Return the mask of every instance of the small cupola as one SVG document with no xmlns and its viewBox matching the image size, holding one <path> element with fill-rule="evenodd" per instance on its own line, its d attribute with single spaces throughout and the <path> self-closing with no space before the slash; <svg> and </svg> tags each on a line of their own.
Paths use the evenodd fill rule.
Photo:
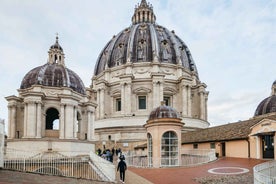
<svg viewBox="0 0 276 184">
<path fill-rule="evenodd" d="M 134 15 L 132 17 L 132 24 L 145 23 L 152 23 L 154 24 L 156 20 L 156 17 L 153 11 L 153 6 L 149 3 L 146 2 L 146 0 L 141 0 L 141 3 L 136 6 L 135 9 Z"/>
<path fill-rule="evenodd" d="M 56 40 L 55 44 L 53 44 L 50 48 L 48 52 L 48 63 L 53 64 L 57 63 L 55 64 L 65 65 L 64 60 L 64 55 L 63 50 L 58 41 L 58 35 L 56 35 Z"/>
</svg>

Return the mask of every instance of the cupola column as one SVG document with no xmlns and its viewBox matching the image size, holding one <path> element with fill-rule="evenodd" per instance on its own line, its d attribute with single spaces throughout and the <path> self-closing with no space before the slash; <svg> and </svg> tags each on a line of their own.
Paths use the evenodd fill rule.
<svg viewBox="0 0 276 184">
<path fill-rule="evenodd" d="M 74 120 L 75 122 L 74 115 L 74 106 L 71 104 L 66 104 L 65 113 L 65 123 L 66 121 L 65 130 L 65 139 L 73 139 L 74 137 L 74 133 L 73 135 L 74 129 Z"/>
<path fill-rule="evenodd" d="M 206 85 L 204 84 L 202 84 L 199 88 L 200 104 L 200 119 L 205 120 L 207 120 L 207 106 L 208 92 L 205 91 L 205 89 Z"/>
<path fill-rule="evenodd" d="M 60 125 L 59 130 L 60 128 L 59 133 L 59 137 L 60 139 L 64 139 L 65 137 L 65 105 L 66 104 L 62 103 L 60 105 L 60 113 L 59 117 Z"/>
<path fill-rule="evenodd" d="M 205 103 L 204 92 L 202 91 L 199 92 L 200 98 L 200 119 L 205 119 Z"/>
<path fill-rule="evenodd" d="M 192 108 L 191 105 L 191 88 L 188 84 L 187 89 L 187 101 L 188 115 L 187 113 L 188 117 L 191 117 Z"/>
<path fill-rule="evenodd" d="M 77 114 L 77 110 L 76 106 L 73 106 L 73 137 L 76 138 L 77 138 L 77 136 L 78 130 L 80 125 L 78 123 Z"/>
<path fill-rule="evenodd" d="M 26 101 L 25 102 L 25 114 L 23 115 L 27 118 L 24 118 L 24 124 L 25 136 L 24 138 L 34 138 L 36 137 L 37 129 L 37 119 L 36 115 L 37 115 L 36 103 L 34 101 L 28 100 Z"/>
<path fill-rule="evenodd" d="M 87 113 L 88 118 L 87 133 L 87 139 L 90 141 L 94 139 L 94 122 L 95 116 L 92 110 L 88 110 Z"/>
<path fill-rule="evenodd" d="M 182 105 L 183 103 L 182 108 L 182 116 L 186 117 L 188 114 L 188 86 L 184 85 L 182 87 L 182 102 L 183 100 Z"/>
<path fill-rule="evenodd" d="M 9 116 L 9 128 L 8 126 L 9 137 L 10 139 L 14 139 L 15 138 L 16 124 L 16 106 L 14 105 L 10 105 L 8 106 Z"/>
<path fill-rule="evenodd" d="M 104 112 L 105 106 L 105 99 L 104 101 L 105 97 L 105 89 L 103 86 L 99 91 L 99 103 L 97 104 L 100 104 L 99 109 L 100 113 L 99 111 L 100 119 L 103 119 L 105 116 L 105 110 Z"/>
<path fill-rule="evenodd" d="M 42 106 L 41 102 L 36 102 L 36 108 L 37 114 L 36 119 L 37 117 L 36 123 L 37 121 L 37 128 L 36 126 L 37 131 L 36 138 L 41 138 L 42 136 L 41 131 L 42 133 L 42 119 L 41 106 Z"/>
</svg>

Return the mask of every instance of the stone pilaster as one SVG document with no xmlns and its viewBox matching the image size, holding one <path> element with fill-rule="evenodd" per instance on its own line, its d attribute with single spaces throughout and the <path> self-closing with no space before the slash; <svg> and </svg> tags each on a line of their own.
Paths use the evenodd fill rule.
<svg viewBox="0 0 276 184">
<path fill-rule="evenodd" d="M 36 138 L 41 138 L 42 136 L 41 131 L 42 133 L 42 119 L 41 106 L 41 102 L 36 102 L 36 113 L 37 111 L 36 120 L 37 123 L 35 124 L 37 125 L 36 130 Z"/>
<path fill-rule="evenodd" d="M 188 94 L 187 88 L 189 88 L 185 85 L 183 85 L 182 88 L 182 95 L 181 93 L 182 99 L 182 116 L 186 117 L 188 114 L 188 107 L 187 109 L 188 105 L 188 98 L 187 94 Z"/>
<path fill-rule="evenodd" d="M 8 106 L 9 118 L 9 124 L 8 129 L 9 135 L 8 135 L 10 139 L 14 139 L 15 138 L 16 126 L 16 106 L 14 105 L 10 105 Z"/>
<path fill-rule="evenodd" d="M 61 103 L 60 105 L 60 109 L 59 122 L 60 122 L 59 129 L 59 137 L 60 139 L 64 139 L 65 137 L 65 108 L 66 108 L 65 104 Z"/>
<path fill-rule="evenodd" d="M 187 103 L 188 115 L 187 113 L 188 117 L 191 117 L 192 110 L 191 103 L 191 87 L 189 86 L 187 86 Z"/>
</svg>

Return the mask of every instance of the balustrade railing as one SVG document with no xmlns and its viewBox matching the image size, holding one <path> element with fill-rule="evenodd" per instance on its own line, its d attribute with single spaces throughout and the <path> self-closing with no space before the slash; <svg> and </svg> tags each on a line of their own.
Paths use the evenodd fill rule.
<svg viewBox="0 0 276 184">
<path fill-rule="evenodd" d="M 267 162 L 260 164 L 256 165 L 253 169 L 254 175 L 254 184 L 276 184 L 276 161 L 269 161 L 271 162 Z"/>
<path fill-rule="evenodd" d="M 95 180 L 102 181 L 115 181 L 115 166 L 111 163 L 99 157 L 95 154 L 91 152 L 92 153 L 83 154 L 83 152 L 78 153 L 76 152 L 70 153 L 72 152 L 64 153 L 54 152 L 50 151 L 41 153 L 7 149 L 5 154 L 4 161 L 4 169 L 16 170 L 26 172 L 55 175 Z"/>
<path fill-rule="evenodd" d="M 181 150 L 181 154 L 182 153 L 180 157 L 174 156 L 164 156 L 160 158 L 147 157 L 146 155 L 133 155 L 133 154 L 129 152 L 130 153 L 125 154 L 127 164 L 130 166 L 137 167 L 162 167 L 183 166 L 192 166 L 207 163 L 216 160 L 215 150 L 211 149 L 212 150 Z"/>
</svg>

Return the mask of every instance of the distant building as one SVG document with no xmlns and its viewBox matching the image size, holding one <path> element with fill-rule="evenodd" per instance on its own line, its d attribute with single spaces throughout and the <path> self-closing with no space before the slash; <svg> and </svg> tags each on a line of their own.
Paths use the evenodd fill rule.
<svg viewBox="0 0 276 184">
<path fill-rule="evenodd" d="M 243 121 L 236 122 L 214 127 L 203 129 L 192 132 L 182 133 L 182 148 L 187 149 L 216 149 L 216 151 L 219 156 L 234 157 L 246 158 L 267 159 L 272 159 L 276 158 L 276 154 L 274 150 L 276 126 L 276 80 L 272 85 L 271 95 L 263 100 L 256 109 L 254 117 L 250 119 Z"/>
<path fill-rule="evenodd" d="M 58 41 L 58 37 L 56 37 L 56 42 L 50 48 L 48 54 L 48 59 L 46 64 L 36 67 L 27 73 L 22 80 L 18 97 L 13 95 L 7 97 L 9 111 L 8 122 L 8 135 L 7 148 L 28 151 L 45 151 L 52 150 L 56 151 L 81 152 L 95 151 L 94 143 L 88 142 L 94 140 L 94 133 L 93 122 L 96 105 L 90 98 L 89 89 L 87 92 L 82 81 L 76 73 L 66 67 L 64 57 L 64 52 Z"/>
<path fill-rule="evenodd" d="M 132 19 L 132 24 L 113 37 L 102 50 L 96 63 L 92 80 L 91 89 L 95 94 L 97 105 L 95 117 L 95 138 L 101 142 L 96 146 L 101 147 L 102 142 L 109 147 L 115 146 L 120 147 L 124 150 L 133 150 L 135 146 L 145 142 L 147 139 L 147 134 L 144 125 L 148 119 L 150 112 L 155 108 L 159 106 L 161 101 L 164 101 L 166 105 L 175 108 L 180 116 L 181 122 L 186 124 L 182 127 L 182 131 L 189 131 L 201 128 L 206 128 L 210 126 L 207 120 L 207 107 L 208 93 L 206 90 L 207 85 L 200 81 L 198 71 L 189 49 L 185 43 L 178 37 L 174 31 L 170 31 L 166 28 L 156 23 L 157 18 L 154 13 L 152 5 L 143 0 L 135 7 L 135 9 Z"/>
<path fill-rule="evenodd" d="M 4 150 L 5 142 L 4 144 L 5 138 L 5 131 L 4 120 L 0 119 L 0 168 L 3 168 L 4 164 Z"/>
</svg>

